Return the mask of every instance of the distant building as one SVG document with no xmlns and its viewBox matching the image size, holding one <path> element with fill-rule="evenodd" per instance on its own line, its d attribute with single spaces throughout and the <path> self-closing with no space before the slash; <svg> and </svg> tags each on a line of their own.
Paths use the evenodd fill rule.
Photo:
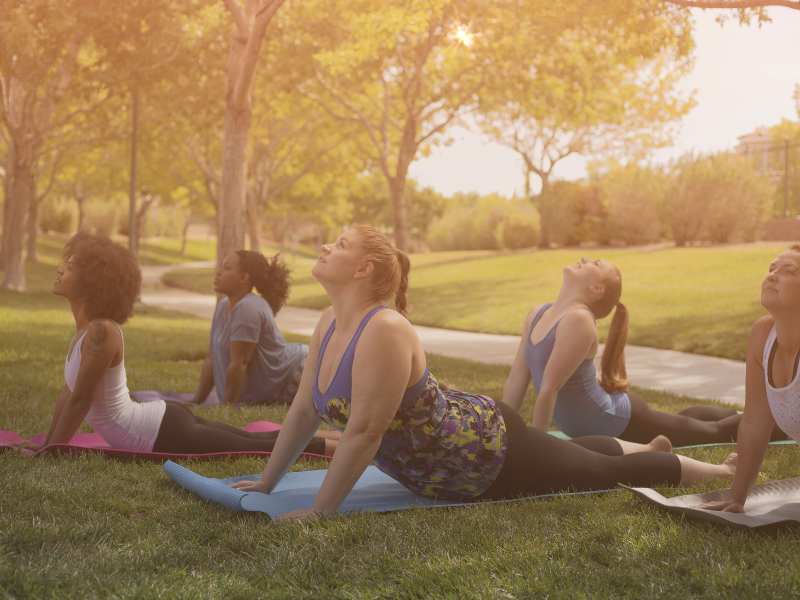
<svg viewBox="0 0 800 600">
<path fill-rule="evenodd" d="M 737 152 L 749 155 L 755 155 L 759 157 L 759 166 L 762 173 L 770 173 L 769 156 L 770 150 L 774 147 L 774 143 L 771 130 L 767 126 L 756 127 L 756 129 L 752 132 L 738 137 L 739 143 L 736 149 Z"/>
</svg>

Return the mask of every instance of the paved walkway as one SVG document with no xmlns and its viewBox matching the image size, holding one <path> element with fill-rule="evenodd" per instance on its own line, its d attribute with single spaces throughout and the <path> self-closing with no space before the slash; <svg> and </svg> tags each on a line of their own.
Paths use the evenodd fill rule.
<svg viewBox="0 0 800 600">
<path fill-rule="evenodd" d="M 744 404 L 745 365 L 741 362 L 706 356 L 628 345 L 626 349 L 627 374 L 631 383 L 639 387 L 667 391 L 699 398 L 714 399 L 733 404 Z M 426 351 L 450 357 L 492 364 L 512 364 L 520 340 L 519 336 L 498 335 L 440 329 L 414 325 Z M 143 304 L 180 311 L 208 319 L 212 319 L 217 297 L 172 288 L 150 289 L 144 288 L 141 297 Z M 322 311 L 288 306 L 281 310 L 276 319 L 278 325 L 284 331 L 307 335 L 312 335 Z M 148 271 L 165 267 L 143 267 L 146 280 L 155 281 L 155 270 L 152 275 Z M 205 262 L 196 265 L 208 266 Z"/>
</svg>

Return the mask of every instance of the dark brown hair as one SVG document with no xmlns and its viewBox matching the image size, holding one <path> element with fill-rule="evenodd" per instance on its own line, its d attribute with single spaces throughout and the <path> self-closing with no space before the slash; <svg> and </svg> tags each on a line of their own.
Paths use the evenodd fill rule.
<svg viewBox="0 0 800 600">
<path fill-rule="evenodd" d="M 122 326 L 133 314 L 133 308 L 140 290 L 142 277 L 136 258 L 132 252 L 103 235 L 84 231 L 78 233 L 69 240 L 64 248 L 63 257 L 65 265 L 71 258 L 76 268 L 76 277 L 82 296 L 86 303 L 85 311 L 88 319 L 107 318 Z"/>
<path fill-rule="evenodd" d="M 371 284 L 375 299 L 382 302 L 390 298 L 394 295 L 396 310 L 406 318 L 408 317 L 407 300 L 408 278 L 410 270 L 410 261 L 407 255 L 393 246 L 386 236 L 377 229 L 366 225 L 358 225 L 350 229 L 357 233 L 359 238 L 359 244 L 363 252 L 365 261 L 372 263 L 374 269 L 371 278 Z"/>
<path fill-rule="evenodd" d="M 262 254 L 254 251 L 239 250 L 235 252 L 239 256 L 241 271 L 249 275 L 251 284 L 268 303 L 272 309 L 273 314 L 277 314 L 287 302 L 291 287 L 291 278 L 289 269 L 284 263 L 278 260 L 279 254 L 269 259 Z"/>
<path fill-rule="evenodd" d="M 610 326 L 601 361 L 601 369 L 600 384 L 606 392 L 628 391 L 628 384 L 624 353 L 628 333 L 629 315 L 627 308 L 620 301 L 622 289 L 621 274 L 618 268 L 614 267 L 602 280 L 605 289 L 602 295 L 590 304 L 590 308 L 597 319 L 606 318 L 616 306 L 615 312 Z"/>
</svg>

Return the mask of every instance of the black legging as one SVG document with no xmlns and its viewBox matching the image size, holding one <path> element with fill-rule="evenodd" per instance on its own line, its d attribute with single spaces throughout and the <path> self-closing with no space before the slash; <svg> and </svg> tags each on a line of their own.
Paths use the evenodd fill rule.
<svg viewBox="0 0 800 600">
<path fill-rule="evenodd" d="M 152 452 L 176 454 L 206 454 L 228 452 L 246 452 L 251 451 L 272 452 L 279 431 L 267 432 L 248 432 L 227 424 L 210 421 L 197 416 L 186 406 L 178 402 L 166 401 L 166 408 Z M 312 454 L 324 455 L 326 441 L 322 438 L 314 437 L 303 451 Z"/>
<path fill-rule="evenodd" d="M 742 416 L 731 410 L 722 409 L 714 410 L 714 407 L 696 407 L 688 409 L 681 414 L 665 413 L 650 409 L 645 400 L 636 394 L 628 392 L 631 405 L 631 418 L 625 430 L 618 437 L 624 440 L 639 443 L 648 443 L 657 435 L 665 435 L 675 447 L 714 443 L 728 443 L 737 439 L 738 429 Z M 704 419 L 696 418 L 701 415 Z"/>
<path fill-rule="evenodd" d="M 703 421 L 719 421 L 725 418 L 738 414 L 737 411 L 714 406 L 697 406 L 685 409 L 677 414 L 689 417 Z M 790 437 L 775 424 L 771 436 L 770 441 L 788 440 Z"/>
<path fill-rule="evenodd" d="M 497 499 L 571 491 L 601 490 L 615 488 L 618 483 L 647 487 L 664 484 L 675 485 L 680 484 L 681 468 L 677 455 L 664 452 L 647 452 L 624 455 L 618 441 L 606 436 L 588 436 L 566 441 L 526 425 L 521 416 L 507 404 L 496 402 L 497 407 L 504 419 L 507 431 L 507 451 L 504 463 L 497 478 L 480 499 Z"/>
</svg>

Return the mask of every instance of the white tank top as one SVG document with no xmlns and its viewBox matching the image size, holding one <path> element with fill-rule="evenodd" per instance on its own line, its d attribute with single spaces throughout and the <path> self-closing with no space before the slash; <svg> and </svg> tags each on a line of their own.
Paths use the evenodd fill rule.
<svg viewBox="0 0 800 600">
<path fill-rule="evenodd" d="M 777 425 L 782 430 L 800 445 L 800 370 L 788 386 L 781 388 L 773 388 L 769 380 L 769 360 L 772 348 L 776 340 L 776 329 L 774 325 L 765 344 L 763 359 L 763 366 L 765 374 L 765 383 L 769 407 Z"/>
<path fill-rule="evenodd" d="M 124 365 L 124 338 L 123 341 L 123 359 L 116 367 L 110 367 L 98 385 L 88 414 L 85 419 L 112 448 L 132 451 L 151 452 L 157 437 L 166 406 L 163 400 L 141 404 L 132 400 L 126 383 L 126 373 Z M 84 333 L 72 351 L 72 356 L 67 356 L 64 373 L 65 381 L 70 390 L 74 389 L 81 362 L 81 344 L 87 333 Z"/>
</svg>

